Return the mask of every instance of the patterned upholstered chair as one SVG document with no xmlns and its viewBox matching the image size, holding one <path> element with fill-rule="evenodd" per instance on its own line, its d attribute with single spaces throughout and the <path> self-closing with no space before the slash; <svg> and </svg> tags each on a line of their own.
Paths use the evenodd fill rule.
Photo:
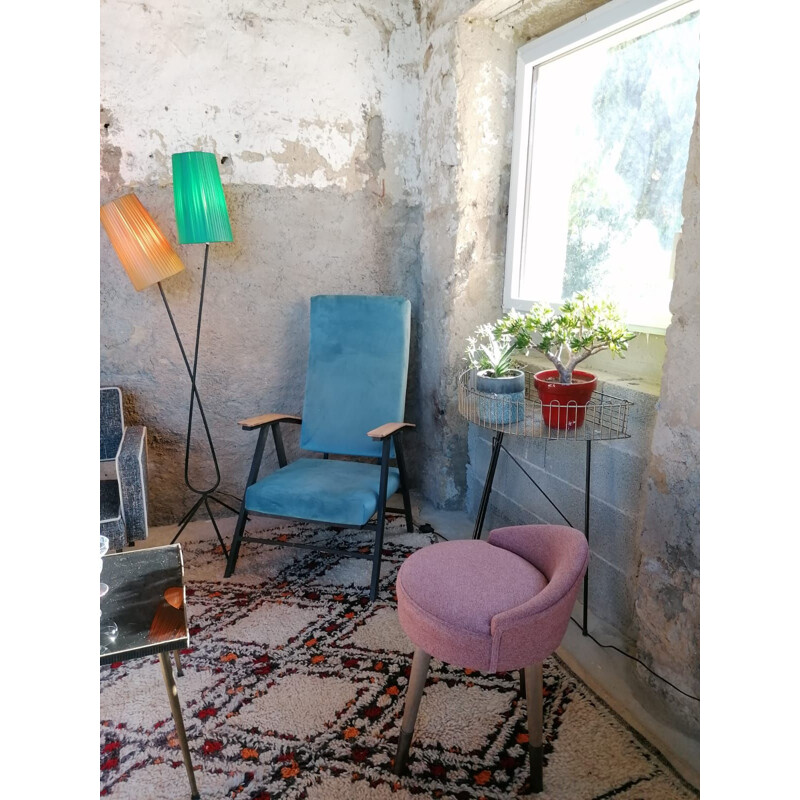
<svg viewBox="0 0 800 800">
<path fill-rule="evenodd" d="M 416 551 L 401 565 L 396 582 L 399 621 L 415 648 L 394 770 L 400 776 L 404 771 L 431 657 L 456 666 L 489 673 L 520 670 L 525 689 L 528 716 L 531 787 L 535 793 L 543 790 L 543 704 L 542 661 L 554 652 L 562 640 L 590 555 L 584 534 L 570 527 L 551 525 L 532 525 L 492 530 L 487 541 L 473 540 L 441 542 Z"/>
<path fill-rule="evenodd" d="M 119 550 L 129 543 L 147 538 L 148 532 L 147 497 L 147 459 L 146 428 L 141 426 L 125 427 L 122 402 L 122 391 L 117 387 L 100 387 L 100 534 L 109 537 L 109 548 Z"/>
<path fill-rule="evenodd" d="M 403 421 L 404 415 L 410 336 L 410 302 L 405 298 L 388 296 L 326 295 L 311 297 L 309 356 L 302 418 L 285 414 L 266 414 L 239 422 L 243 429 L 260 431 L 230 551 L 225 577 L 233 574 L 242 541 L 282 546 L 296 546 L 372 559 L 370 601 L 377 596 L 386 510 L 404 512 L 408 532 L 413 530 L 410 504 L 401 437 L 402 429 L 415 427 Z M 375 531 L 373 553 L 367 554 L 243 535 L 248 514 L 314 521 L 341 528 L 360 528 Z M 281 423 L 301 424 L 300 447 L 323 454 L 322 458 L 300 458 L 288 465 L 279 428 Z M 257 480 L 267 435 L 272 430 L 279 469 Z M 386 499 L 401 489 L 404 509 L 387 509 Z M 360 461 L 328 457 L 332 456 L 361 457 Z"/>
</svg>

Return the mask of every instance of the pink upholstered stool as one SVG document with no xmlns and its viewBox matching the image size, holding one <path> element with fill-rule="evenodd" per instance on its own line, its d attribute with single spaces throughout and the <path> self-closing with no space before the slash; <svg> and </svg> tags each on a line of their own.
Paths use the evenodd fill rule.
<svg viewBox="0 0 800 800">
<path fill-rule="evenodd" d="M 404 770 L 431 657 L 456 666 L 487 672 L 520 670 L 524 682 L 528 712 L 531 785 L 534 792 L 542 791 L 542 661 L 553 653 L 562 640 L 588 560 L 588 547 L 584 534 L 567 526 L 531 525 L 492 530 L 487 541 L 463 540 L 437 543 L 417 551 L 406 560 L 399 571 L 396 583 L 399 621 L 415 648 L 394 770 L 399 776 Z"/>
</svg>

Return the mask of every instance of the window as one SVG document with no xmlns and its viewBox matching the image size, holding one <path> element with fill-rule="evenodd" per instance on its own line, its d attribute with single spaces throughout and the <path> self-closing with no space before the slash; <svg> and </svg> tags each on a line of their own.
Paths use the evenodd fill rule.
<svg viewBox="0 0 800 800">
<path fill-rule="evenodd" d="M 518 52 L 516 98 L 504 304 L 523 311 L 535 302 L 558 303 L 580 290 L 611 297 L 622 310 L 631 329 L 662 334 L 669 323 L 674 251 L 682 226 L 681 204 L 699 73 L 699 13 L 697 0 L 614 0 L 582 18 L 523 46 Z"/>
</svg>

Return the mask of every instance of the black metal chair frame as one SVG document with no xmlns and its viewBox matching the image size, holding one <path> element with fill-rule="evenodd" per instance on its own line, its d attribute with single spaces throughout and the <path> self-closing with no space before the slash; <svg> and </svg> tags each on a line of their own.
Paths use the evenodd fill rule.
<svg viewBox="0 0 800 800">
<path fill-rule="evenodd" d="M 401 513 L 405 516 L 407 532 L 413 532 L 413 524 L 405 461 L 402 446 L 402 428 L 415 428 L 411 423 L 395 423 L 388 426 L 391 430 L 381 435 L 374 435 L 379 429 L 367 433 L 373 440 L 382 442 L 382 453 L 380 458 L 368 459 L 381 464 L 377 509 L 375 513 L 376 522 L 368 522 L 361 526 L 349 526 L 338 523 L 316 520 L 320 524 L 339 529 L 355 528 L 361 530 L 374 530 L 376 535 L 372 554 L 288 541 L 274 540 L 253 536 L 245 536 L 245 525 L 251 513 L 260 513 L 246 509 L 244 499 L 241 505 L 231 546 L 225 573 L 226 578 L 233 575 L 242 541 L 278 546 L 287 546 L 336 554 L 354 558 L 371 559 L 373 563 L 370 587 L 370 602 L 375 602 L 379 582 L 386 513 Z M 279 423 L 301 424 L 302 420 L 298 417 L 271 415 L 279 418 L 262 422 L 245 420 L 240 423 L 244 430 L 260 430 L 245 490 L 256 482 L 262 461 L 268 432 L 272 431 L 279 468 L 285 467 L 287 462 Z M 403 504 L 403 509 L 387 507 L 387 487 L 390 463 L 394 459 L 399 472 Z M 307 521 L 300 518 L 263 514 L 268 517 Z M 391 459 L 391 446 L 393 442 L 395 451 L 395 458 Z M 323 459 L 329 458 L 329 453 L 323 453 Z"/>
</svg>

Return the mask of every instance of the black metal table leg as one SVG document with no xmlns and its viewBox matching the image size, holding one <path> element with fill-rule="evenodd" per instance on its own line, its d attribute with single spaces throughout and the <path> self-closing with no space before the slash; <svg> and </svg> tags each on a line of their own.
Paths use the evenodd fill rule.
<svg viewBox="0 0 800 800">
<path fill-rule="evenodd" d="M 480 539 L 487 510 L 498 459 L 502 444 L 504 433 L 498 430 L 493 438 L 492 443 L 492 451 L 488 470 L 480 504 L 473 533 L 473 539 Z"/>
<path fill-rule="evenodd" d="M 586 469 L 585 492 L 585 519 L 584 532 L 588 544 L 589 539 L 590 519 L 590 484 L 591 462 L 591 440 L 586 440 Z M 588 635 L 588 612 L 589 590 L 589 567 L 588 564 L 584 578 L 583 597 L 583 610 L 582 633 L 584 636 Z"/>
<path fill-rule="evenodd" d="M 492 451 L 484 487 L 479 507 L 472 538 L 480 540 L 487 511 L 495 473 L 504 435 L 502 431 L 497 431 L 492 441 Z M 591 457 L 591 440 L 586 439 L 585 495 L 584 522 L 584 531 L 587 542 L 589 542 L 590 526 Z M 589 570 L 588 565 L 584 578 L 583 595 L 583 612 L 582 631 L 583 635 L 588 635 Z M 574 527 L 539 485 L 524 469 L 514 457 L 508 454 L 570 527 Z"/>
</svg>

